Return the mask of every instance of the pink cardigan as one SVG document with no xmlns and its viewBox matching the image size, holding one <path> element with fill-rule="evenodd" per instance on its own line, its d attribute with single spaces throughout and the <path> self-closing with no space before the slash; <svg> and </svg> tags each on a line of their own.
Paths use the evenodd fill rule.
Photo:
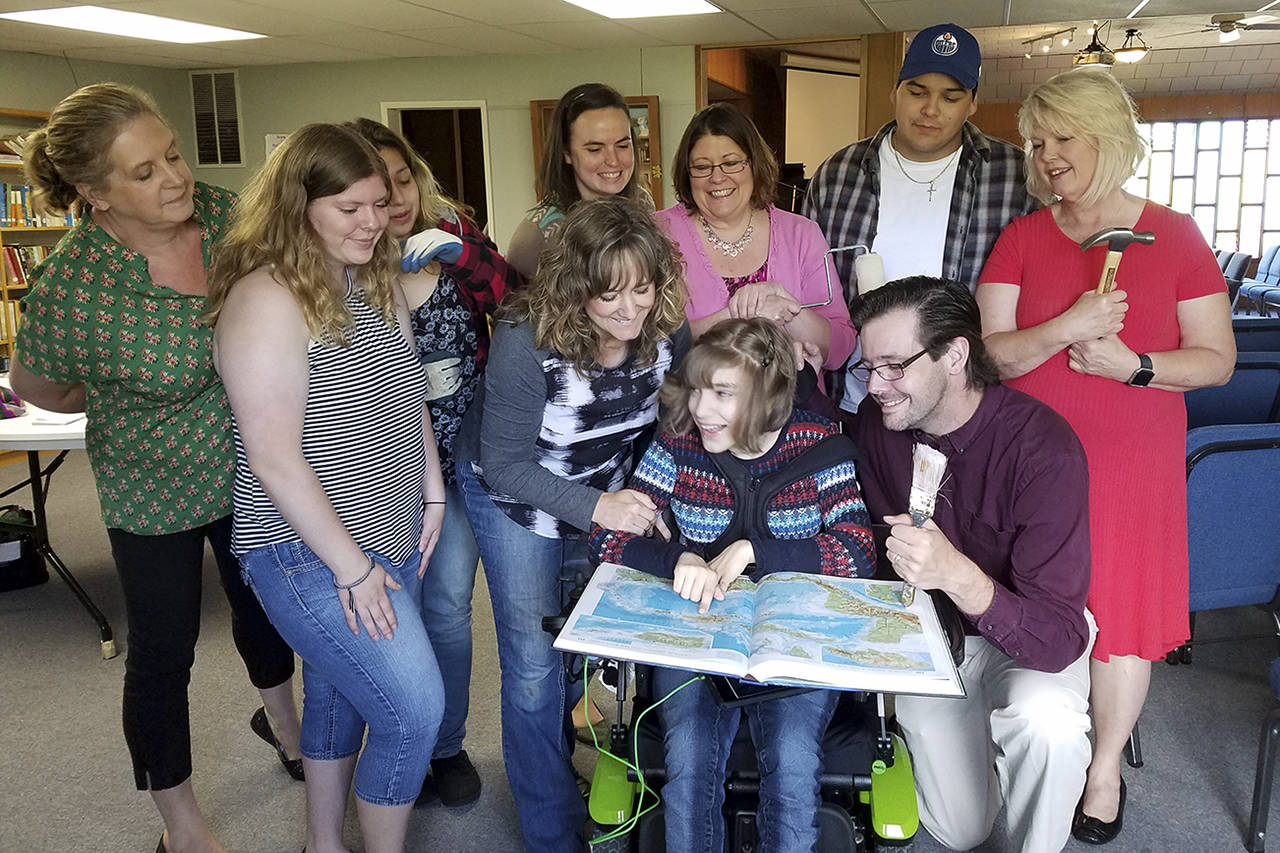
<svg viewBox="0 0 1280 853">
<path fill-rule="evenodd" d="M 828 246 L 817 224 L 806 218 L 783 211 L 771 205 L 768 209 L 770 228 L 770 243 L 767 257 L 768 279 L 783 286 L 803 304 L 826 300 L 827 294 L 824 259 Z M 729 298 L 723 277 L 716 273 L 703 247 L 696 223 L 681 203 L 654 213 L 655 219 L 664 232 L 677 244 L 685 259 L 689 299 L 685 310 L 690 322 L 727 308 Z M 825 367 L 830 370 L 839 369 L 853 352 L 856 337 L 843 296 L 843 289 L 833 264 L 826 257 L 825 265 L 830 272 L 833 298 L 830 304 L 812 309 L 828 320 L 830 327 L 830 345 Z"/>
</svg>

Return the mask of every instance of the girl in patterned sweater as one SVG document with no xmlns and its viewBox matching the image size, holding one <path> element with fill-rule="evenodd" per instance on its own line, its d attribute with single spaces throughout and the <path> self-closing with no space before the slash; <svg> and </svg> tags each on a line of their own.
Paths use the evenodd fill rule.
<svg viewBox="0 0 1280 853">
<path fill-rule="evenodd" d="M 664 382 L 662 431 L 641 459 L 628 487 L 648 495 L 660 513 L 669 507 L 680 530 L 669 542 L 596 526 L 589 539 L 593 557 L 672 578 L 674 590 L 706 612 L 740 574 L 756 579 L 775 571 L 802 571 L 839 575 L 869 575 L 874 567 L 874 548 L 868 515 L 856 485 L 852 444 L 830 420 L 792 407 L 796 376 L 790 341 L 780 327 L 764 319 L 734 319 L 721 322 L 700 338 L 680 368 Z M 807 851 L 816 846 L 822 737 L 835 709 L 837 692 L 814 690 L 752 705 L 747 715 L 762 774 L 757 820 L 761 850 Z M 721 814 L 727 757 L 738 727 L 740 710 L 719 707 L 706 683 L 694 683 L 660 706 L 668 774 L 664 790 L 667 850 L 720 852 L 726 834 Z M 653 674 L 657 695 L 666 695 L 695 674 L 661 667 Z"/>
</svg>

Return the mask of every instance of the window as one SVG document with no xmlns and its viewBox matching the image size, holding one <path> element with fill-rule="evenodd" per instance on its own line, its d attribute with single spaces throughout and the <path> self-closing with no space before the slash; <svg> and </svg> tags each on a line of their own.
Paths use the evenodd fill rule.
<svg viewBox="0 0 1280 853">
<path fill-rule="evenodd" d="M 1242 251 L 1258 257 L 1264 247 L 1280 243 L 1280 119 L 1234 119 L 1194 121 L 1140 123 L 1140 129 L 1150 151 L 1124 189 L 1193 216 L 1208 243 L 1215 248 Z"/>
</svg>

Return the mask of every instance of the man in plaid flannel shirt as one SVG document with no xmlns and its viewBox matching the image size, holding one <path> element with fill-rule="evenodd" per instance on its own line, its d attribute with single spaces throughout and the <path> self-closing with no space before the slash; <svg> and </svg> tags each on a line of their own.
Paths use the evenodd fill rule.
<svg viewBox="0 0 1280 853">
<path fill-rule="evenodd" d="M 907 49 L 897 86 L 890 95 L 896 117 L 873 136 L 838 150 L 815 172 L 808 189 L 803 213 L 818 223 L 832 248 L 864 244 L 883 257 L 887 279 L 923 274 L 959 281 L 972 289 L 1000 231 L 1015 217 L 1031 212 L 1037 206 L 1026 191 L 1024 153 L 1014 145 L 983 134 L 967 120 L 974 112 L 981 62 L 977 41 L 969 32 L 953 24 L 941 24 L 919 31 Z M 865 386 L 843 370 L 832 373 L 832 398 L 843 409 L 852 413 L 866 393 Z M 858 292 L 853 251 L 833 255 L 848 301 Z M 861 358 L 860 345 L 849 359 L 850 366 Z"/>
</svg>

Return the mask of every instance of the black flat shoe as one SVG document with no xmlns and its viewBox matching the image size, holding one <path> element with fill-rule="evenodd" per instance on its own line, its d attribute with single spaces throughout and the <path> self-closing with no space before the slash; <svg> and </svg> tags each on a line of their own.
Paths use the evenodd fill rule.
<svg viewBox="0 0 1280 853">
<path fill-rule="evenodd" d="M 250 724 L 252 731 L 274 748 L 281 763 L 285 769 L 295 781 L 304 781 L 304 772 L 302 759 L 292 759 L 288 758 L 285 748 L 275 737 L 265 712 L 265 707 L 260 707 L 251 717 Z"/>
<path fill-rule="evenodd" d="M 1113 841 L 1121 831 L 1127 794 L 1125 781 L 1121 779 L 1117 814 L 1114 820 L 1109 823 L 1083 813 L 1083 794 L 1075 813 L 1072 826 L 1072 836 L 1080 842 L 1095 845 L 1102 845 Z"/>
<path fill-rule="evenodd" d="M 168 853 L 167 848 L 164 842 L 164 837 L 163 832 L 160 838 L 156 849 L 156 853 Z"/>
</svg>

